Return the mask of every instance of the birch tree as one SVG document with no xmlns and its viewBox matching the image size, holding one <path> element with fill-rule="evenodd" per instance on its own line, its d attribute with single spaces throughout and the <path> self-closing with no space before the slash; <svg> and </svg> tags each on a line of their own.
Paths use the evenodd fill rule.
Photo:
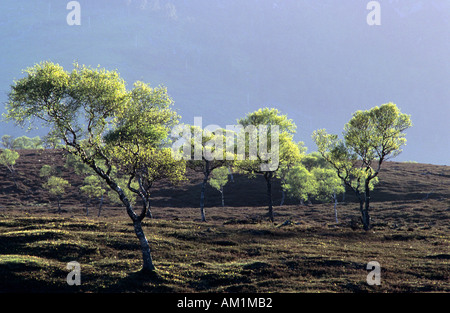
<svg viewBox="0 0 450 313">
<path fill-rule="evenodd" d="M 264 108 L 248 114 L 243 118 L 237 121 L 241 128 L 238 141 L 238 147 L 244 147 L 243 152 L 237 154 L 237 158 L 236 167 L 250 176 L 262 175 L 266 182 L 267 189 L 268 211 L 267 215 L 270 221 L 274 222 L 272 190 L 273 179 L 279 175 L 281 169 L 297 163 L 301 158 L 301 152 L 297 144 L 293 139 L 296 129 L 295 123 L 276 109 L 272 108 Z"/>
<path fill-rule="evenodd" d="M 390 102 L 365 111 L 358 111 L 354 113 L 351 120 L 344 126 L 343 139 L 339 139 L 337 135 L 328 134 L 325 129 L 317 130 L 312 134 L 320 153 L 334 168 L 339 178 L 343 180 L 346 186 L 355 192 L 360 204 L 361 221 L 365 230 L 369 230 L 371 226 L 370 221 L 370 203 L 371 197 L 370 192 L 378 178 L 379 173 L 384 162 L 397 156 L 402 150 L 402 146 L 406 144 L 406 130 L 412 126 L 410 115 L 401 113 L 398 107 L 394 103 Z"/>
<path fill-rule="evenodd" d="M 20 154 L 16 151 L 8 149 L 3 149 L 0 154 L 0 164 L 6 167 L 10 173 L 16 187 L 17 189 L 18 187 L 15 175 L 16 175 L 16 170 L 14 165 L 15 165 L 17 160 L 20 156 Z"/>
<path fill-rule="evenodd" d="M 65 194 L 66 190 L 66 188 L 70 187 L 70 183 L 66 180 L 60 177 L 54 176 L 50 176 L 47 181 L 43 186 L 47 191 L 48 189 L 49 194 L 55 197 L 56 197 L 58 209 L 57 212 L 60 213 L 62 212 L 61 205 L 61 199 L 64 194 Z"/>
<path fill-rule="evenodd" d="M 225 166 L 217 168 L 212 172 L 212 174 L 209 183 L 212 187 L 219 191 L 221 195 L 221 199 L 222 207 L 224 207 L 225 206 L 224 201 L 224 192 L 223 188 L 228 182 L 229 168 Z"/>
<path fill-rule="evenodd" d="M 142 221 L 147 213 L 146 193 L 145 186 L 140 184 L 136 190 L 144 203 L 139 211 L 131 204 L 124 191 L 131 186 L 131 181 L 142 181 L 145 165 L 154 155 L 147 153 L 163 146 L 171 126 L 178 122 L 179 117 L 171 108 L 173 102 L 165 87 L 150 88 L 146 83 L 136 82 L 131 90 L 127 90 L 125 82 L 117 72 L 99 68 L 92 68 L 76 64 L 71 72 L 64 70 L 60 65 L 49 62 L 43 62 L 25 70 L 25 76 L 14 83 L 8 96 L 5 118 L 25 127 L 44 126 L 50 130 L 46 138 L 59 138 L 63 143 L 63 150 L 75 155 L 98 175 L 119 198 L 132 222 L 134 230 L 139 241 L 142 254 L 142 272 L 155 271 L 148 241 L 142 227 Z M 113 166 L 126 161 L 127 170 L 119 174 L 126 176 L 127 185 L 119 184 L 118 176 L 112 173 Z M 107 133 L 109 138 L 105 140 Z"/>
<path fill-rule="evenodd" d="M 316 183 L 316 188 L 314 196 L 317 201 L 324 202 L 329 202 L 332 200 L 334 203 L 334 208 L 335 222 L 338 223 L 337 202 L 338 204 L 337 196 L 346 191 L 342 183 L 342 181 L 337 175 L 334 169 L 316 167 L 311 170 L 311 174 L 312 174 Z"/>
<path fill-rule="evenodd" d="M 190 143 L 189 152 L 189 161 L 187 162 L 187 166 L 197 172 L 201 172 L 203 175 L 203 179 L 201 184 L 200 201 L 200 212 L 202 221 L 206 222 L 205 204 L 206 192 L 206 187 L 211 175 L 214 170 L 224 166 L 229 167 L 233 165 L 235 160 L 235 154 L 231 151 L 234 149 L 226 149 L 228 131 L 224 129 L 218 128 L 214 130 L 203 129 L 197 126 L 186 126 L 189 127 L 191 136 L 185 139 Z"/>
</svg>

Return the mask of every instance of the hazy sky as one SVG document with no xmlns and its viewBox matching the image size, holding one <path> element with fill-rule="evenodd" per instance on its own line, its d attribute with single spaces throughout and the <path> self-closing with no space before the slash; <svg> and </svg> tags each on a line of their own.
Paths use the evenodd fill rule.
<svg viewBox="0 0 450 313">
<path fill-rule="evenodd" d="M 366 0 L 172 0 L 91 0 L 79 1 L 81 8 L 81 25 L 69 26 L 66 21 L 68 0 L 2 0 L 0 4 L 0 67 L 0 102 L 4 102 L 11 83 L 22 76 L 21 70 L 43 60 L 50 60 L 70 69 L 74 59 L 82 64 L 117 69 L 130 86 L 137 80 L 167 86 L 185 123 L 193 123 L 194 116 L 201 116 L 205 124 L 217 124 L 224 127 L 247 113 L 266 106 L 278 108 L 297 124 L 298 130 L 295 139 L 304 141 L 310 152 L 316 150 L 310 134 L 316 129 L 325 128 L 330 132 L 340 134 L 354 111 L 373 107 L 391 101 L 397 104 L 403 113 L 410 114 L 414 125 L 407 133 L 407 145 L 397 161 L 413 160 L 418 162 L 450 165 L 450 24 L 450 0 L 380 0 L 380 25 L 368 26 Z M 22 135 L 23 131 L 1 123 L 2 134 Z"/>
</svg>

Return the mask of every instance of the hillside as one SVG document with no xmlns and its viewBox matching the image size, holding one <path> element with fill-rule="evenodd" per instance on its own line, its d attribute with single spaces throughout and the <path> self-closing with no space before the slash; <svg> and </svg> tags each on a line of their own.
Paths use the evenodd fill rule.
<svg viewBox="0 0 450 313">
<path fill-rule="evenodd" d="M 57 150 L 19 150 L 20 156 L 16 165 L 16 186 L 12 176 L 4 165 L 0 167 L 0 206 L 4 208 L 19 205 L 25 208 L 30 212 L 34 210 L 47 212 L 54 209 L 53 198 L 41 187 L 45 180 L 39 176 L 39 170 L 45 164 L 57 166 L 61 171 L 61 176 L 69 181 L 72 186 L 68 190 L 62 201 L 63 209 L 78 210 L 81 215 L 85 200 L 80 196 L 79 188 L 82 184 L 82 177 L 76 175 L 69 169 L 64 168 L 64 152 Z M 450 197 L 450 167 L 427 164 L 386 162 L 379 176 L 380 182 L 372 193 L 372 200 L 375 207 L 377 203 L 397 201 L 415 201 L 425 199 L 432 199 L 440 201 L 447 201 Z M 178 186 L 174 186 L 167 183 L 156 183 L 152 190 L 152 206 L 157 216 L 164 217 L 163 208 L 199 208 L 200 186 L 203 174 L 187 170 L 187 181 Z M 253 179 L 241 174 L 233 174 L 234 182 L 229 182 L 224 188 L 226 207 L 266 207 L 266 187 L 264 179 L 260 176 Z M 208 185 L 207 190 L 206 207 L 216 207 L 221 206 L 220 193 Z M 275 181 L 273 191 L 274 205 L 280 204 L 281 196 L 280 183 Z M 356 200 L 352 192 L 347 192 L 345 200 L 350 203 Z M 285 205 L 298 205 L 297 201 L 286 199 Z M 105 202 L 105 208 L 117 206 L 109 202 L 106 197 Z"/>
<path fill-rule="evenodd" d="M 0 292 L 82 292 L 229 293 L 284 293 L 337 292 L 341 293 L 368 292 L 450 292 L 449 252 L 450 206 L 450 171 L 449 167 L 421 164 L 387 162 L 373 195 L 372 213 L 373 227 L 368 233 L 353 225 L 352 220 L 358 216 L 357 205 L 348 193 L 345 202 L 338 205 L 339 223 L 335 224 L 332 204 L 315 204 L 303 206 L 290 202 L 283 206 L 275 206 L 275 224 L 269 223 L 262 217 L 266 211 L 264 183 L 261 179 L 250 180 L 237 174 L 226 189 L 226 208 L 221 208 L 218 193 L 209 188 L 206 212 L 208 222 L 201 222 L 198 207 L 200 174 L 188 172 L 189 181 L 178 187 L 161 184 L 155 187 L 153 198 L 153 219 L 144 219 L 143 227 L 150 244 L 157 272 L 148 278 L 140 273 L 141 259 L 139 244 L 123 208 L 106 203 L 100 218 L 93 212 L 89 217 L 85 217 L 84 202 L 77 193 L 81 180 L 64 169 L 61 174 L 74 185 L 63 202 L 63 214 L 57 214 L 55 204 L 40 187 L 42 180 L 38 174 L 42 164 L 55 164 L 62 166 L 62 152 L 53 150 L 23 151 L 17 165 L 17 188 L 4 167 L 0 168 Z M 67 285 L 67 263 L 75 260 L 81 264 L 81 286 Z M 366 281 L 368 261 L 378 261 L 381 266 L 381 285 L 370 286 Z M 279 196 L 279 185 L 274 192 L 276 204 Z"/>
</svg>

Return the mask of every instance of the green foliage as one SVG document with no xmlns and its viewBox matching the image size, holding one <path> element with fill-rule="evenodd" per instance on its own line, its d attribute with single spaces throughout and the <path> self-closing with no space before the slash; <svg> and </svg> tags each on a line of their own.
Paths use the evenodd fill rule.
<svg viewBox="0 0 450 313">
<path fill-rule="evenodd" d="M 240 119 L 236 122 L 244 127 L 250 125 L 258 126 L 259 125 L 278 125 L 280 133 L 285 132 L 289 134 L 294 134 L 296 131 L 296 126 L 294 122 L 285 115 L 281 114 L 279 110 L 272 108 L 263 108 L 248 114 L 245 118 Z"/>
<path fill-rule="evenodd" d="M 307 201 L 311 195 L 316 194 L 317 186 L 317 182 L 314 176 L 301 164 L 297 164 L 291 168 L 291 170 L 287 173 L 283 187 L 285 189 L 288 196 L 297 199 L 301 201 Z"/>
<path fill-rule="evenodd" d="M 304 148 L 302 143 L 297 144 L 292 140 L 296 130 L 296 124 L 276 109 L 263 108 L 248 114 L 246 117 L 238 120 L 237 123 L 245 128 L 263 126 L 268 128 L 258 129 L 254 136 L 252 133 L 246 134 L 244 140 L 239 141 L 238 144 L 245 147 L 245 155 L 238 155 L 237 167 L 251 175 L 258 174 L 263 174 L 267 172 L 275 172 L 284 167 L 294 164 L 300 160 Z M 252 141 L 256 146 L 256 157 L 251 158 L 249 149 L 252 147 Z M 264 147 L 260 143 L 267 145 Z"/>
<path fill-rule="evenodd" d="M 86 148 L 92 148 L 91 154 L 100 144 L 101 135 L 105 130 L 107 126 L 112 126 L 112 119 L 116 110 L 126 102 L 127 96 L 124 82 L 117 73 L 100 69 L 93 69 L 75 64 L 75 69 L 71 72 L 66 72 L 60 65 L 49 62 L 43 62 L 25 70 L 27 76 L 15 82 L 8 97 L 6 120 L 12 120 L 22 126 L 33 127 L 36 121 L 42 122 L 46 126 L 50 128 L 49 138 L 61 138 L 65 143 L 65 149 L 76 154 L 84 154 L 80 152 Z M 82 144 L 78 141 L 82 139 L 88 139 Z"/>
<path fill-rule="evenodd" d="M 328 202 L 333 199 L 334 195 L 338 195 L 344 193 L 345 191 L 342 181 L 337 175 L 335 170 L 330 168 L 324 168 L 316 167 L 311 170 L 311 173 L 314 177 L 316 184 L 316 189 L 314 194 L 314 198 L 319 201 L 324 202 Z"/>
<path fill-rule="evenodd" d="M 344 130 L 344 140 L 340 140 L 336 135 L 327 134 L 324 129 L 313 132 L 313 137 L 321 154 L 336 170 L 338 175 L 349 187 L 358 192 L 365 192 L 366 185 L 372 188 L 381 167 L 382 162 L 398 155 L 401 151 L 401 146 L 405 144 L 406 140 L 404 131 L 412 125 L 409 116 L 401 113 L 395 104 L 390 103 L 364 111 L 357 111 L 353 116 L 349 123 L 346 124 Z M 376 168 L 372 167 L 376 161 Z"/>
<path fill-rule="evenodd" d="M 6 166 L 10 172 L 14 172 L 14 166 L 16 163 L 16 162 L 20 155 L 19 154 L 17 151 L 15 151 L 8 149 L 3 149 L 3 150 L 0 154 L 0 164 Z"/>
<path fill-rule="evenodd" d="M 12 149 L 13 147 L 13 143 L 14 139 L 13 136 L 9 135 L 3 135 L 1 138 L 1 144 L 4 148 L 8 149 Z"/>
<path fill-rule="evenodd" d="M 221 192 L 222 192 L 223 188 L 228 182 L 228 178 L 229 172 L 228 167 L 223 166 L 225 167 L 220 167 L 213 170 L 212 173 L 209 183 L 212 187 Z"/>
<path fill-rule="evenodd" d="M 102 187 L 102 182 L 100 178 L 96 175 L 89 175 L 91 176 L 87 176 L 84 180 L 84 185 L 80 187 L 81 192 L 87 196 L 89 198 L 96 198 L 101 196 L 105 191 Z"/>
<path fill-rule="evenodd" d="M 150 188 L 155 181 L 167 178 L 172 184 L 184 180 L 185 166 L 184 161 L 177 161 L 173 158 L 171 148 L 164 148 L 170 141 L 168 135 L 172 127 L 178 123 L 179 116 L 172 109 L 173 101 L 168 94 L 165 87 L 152 88 L 148 85 L 141 82 L 136 82 L 130 94 L 130 100 L 116 112 L 117 126 L 105 135 L 106 148 L 111 158 L 111 164 L 114 164 L 121 173 L 128 175 L 129 179 L 126 185 L 133 192 L 148 201 Z M 133 187 L 132 182 L 138 183 L 137 187 Z"/>
<path fill-rule="evenodd" d="M 154 146 L 152 147 L 161 146 L 168 142 L 168 134 L 171 128 L 178 123 L 179 117 L 177 113 L 172 110 L 173 101 L 169 95 L 165 87 L 151 88 L 149 85 L 142 82 L 136 82 L 133 88 L 129 94 L 129 100 L 124 105 L 119 107 L 115 113 L 116 127 L 105 135 L 106 143 L 120 143 L 122 146 L 126 144 L 128 148 L 139 145 Z"/>
<path fill-rule="evenodd" d="M 365 230 L 369 229 L 370 220 L 369 213 L 370 191 L 378 181 L 377 177 L 383 162 L 398 155 L 401 151 L 401 147 L 406 144 L 405 130 L 412 126 L 410 115 L 402 114 L 395 104 L 389 103 L 364 111 L 358 111 L 354 113 L 352 119 L 344 126 L 343 141 L 336 135 L 329 134 L 323 129 L 314 132 L 313 137 L 320 153 L 335 169 L 338 176 L 349 187 L 354 191 L 360 202 L 360 209 Z"/>
<path fill-rule="evenodd" d="M 293 137 L 296 130 L 296 126 L 292 120 L 288 119 L 286 115 L 281 114 L 277 109 L 264 108 L 248 114 L 246 117 L 238 120 L 239 125 L 243 127 L 242 135 L 238 133 L 238 146 L 245 146 L 245 154 L 238 153 L 236 165 L 239 170 L 247 173 L 251 177 L 257 174 L 263 174 L 267 184 L 268 206 L 268 214 L 269 218 L 273 223 L 272 182 L 272 178 L 277 176 L 283 178 L 293 165 L 297 164 L 300 161 L 304 148 L 302 143 L 298 144 L 294 142 Z"/>
<path fill-rule="evenodd" d="M 151 183 L 157 176 L 150 168 L 149 162 L 151 157 L 160 158 L 159 169 L 173 165 L 168 158 L 168 151 L 159 152 L 155 151 L 167 143 L 167 135 L 171 127 L 177 123 L 179 117 L 171 108 L 173 102 L 164 87 L 153 88 L 141 82 L 135 83 L 131 91 L 127 91 L 125 83 L 117 72 L 98 68 L 94 69 L 76 64 L 71 72 L 67 72 L 60 65 L 49 62 L 43 62 L 25 70 L 27 76 L 15 82 L 11 89 L 7 106 L 6 120 L 11 120 L 22 126 L 33 127 L 36 121 L 42 122 L 51 130 L 46 138 L 54 140 L 62 140 L 66 151 L 75 156 L 76 160 L 67 160 L 76 167 L 78 172 L 87 172 L 83 166 L 79 166 L 79 160 L 88 166 L 98 175 L 116 192 L 121 193 L 125 189 L 119 187 L 116 181 L 124 175 L 129 175 L 125 186 L 132 187 L 128 181 L 137 180 L 150 182 L 147 186 L 139 185 L 139 190 L 131 188 L 140 195 L 144 194 Z M 176 167 L 174 179 L 182 171 L 180 167 Z M 115 175 L 113 169 L 114 165 L 121 174 Z M 164 170 L 164 177 L 169 176 L 168 172 Z M 128 199 L 121 198 L 125 205 Z"/>
<path fill-rule="evenodd" d="M 346 145 L 352 149 L 361 159 L 363 163 L 370 166 L 371 162 L 375 159 L 382 160 L 386 160 L 394 157 L 401 153 L 401 147 L 406 144 L 406 140 L 404 131 L 412 126 L 410 115 L 402 114 L 396 105 L 390 102 L 366 111 L 358 111 L 354 113 L 352 119 L 345 125 L 344 134 Z"/>
<path fill-rule="evenodd" d="M 333 168 L 331 168 L 329 163 L 317 152 L 313 152 L 302 157 L 301 162 L 292 167 L 289 171 L 286 171 L 286 175 L 282 181 L 282 186 L 287 192 L 288 196 L 304 201 L 313 198 L 317 201 L 322 202 L 328 202 L 333 199 L 334 195 L 338 195 L 346 191 L 345 190 L 342 181 L 338 176 Z"/>
<path fill-rule="evenodd" d="M 66 180 L 60 177 L 54 176 L 50 176 L 47 181 L 43 186 L 50 194 L 59 198 L 65 194 L 65 188 L 70 187 L 70 183 Z"/>
<path fill-rule="evenodd" d="M 326 159 L 318 152 L 314 152 L 307 154 L 302 157 L 301 162 L 305 167 L 306 169 L 310 171 L 314 168 L 330 168 L 332 167 L 330 163 L 328 163 Z"/>
<path fill-rule="evenodd" d="M 36 136 L 32 138 L 26 136 L 22 136 L 17 138 L 12 137 L 14 136 L 7 135 L 3 135 L 1 139 L 1 143 L 5 148 L 12 149 L 44 149 L 43 142 L 39 136 Z"/>
<path fill-rule="evenodd" d="M 189 160 L 186 165 L 198 172 L 202 172 L 209 177 L 209 174 L 215 169 L 225 166 L 233 166 L 235 159 L 235 154 L 229 152 L 226 146 L 227 135 L 228 131 L 220 128 L 212 131 L 195 126 L 187 126 L 190 130 L 191 137 L 187 139 L 190 140 L 190 147 L 188 147 L 188 154 L 190 150 Z"/>
<path fill-rule="evenodd" d="M 49 165 L 43 165 L 40 170 L 40 174 L 39 172 L 40 177 L 49 177 L 55 174 L 55 171 L 53 167 Z"/>
<path fill-rule="evenodd" d="M 77 175 L 83 175 L 91 173 L 93 173 L 92 169 L 85 163 L 81 160 L 81 158 L 76 155 L 72 154 L 67 154 L 65 157 L 65 162 L 64 166 L 66 169 L 71 168 L 72 168 Z"/>
<path fill-rule="evenodd" d="M 30 138 L 26 136 L 22 136 L 17 138 L 13 141 L 13 148 L 16 149 L 44 149 L 41 138 L 38 136 L 31 138 Z"/>
</svg>

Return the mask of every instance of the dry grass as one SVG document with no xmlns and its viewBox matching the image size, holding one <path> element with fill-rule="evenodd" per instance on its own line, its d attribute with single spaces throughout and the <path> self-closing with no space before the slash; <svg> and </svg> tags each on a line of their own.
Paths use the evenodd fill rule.
<svg viewBox="0 0 450 313">
<path fill-rule="evenodd" d="M 105 217 L 85 217 L 68 212 L 62 215 L 44 214 L 25 216 L 16 210 L 3 213 L 0 219 L 0 263 L 1 291 L 68 292 L 72 291 L 115 292 L 391 292 L 450 291 L 449 274 L 449 214 L 448 202 L 430 200 L 426 202 L 383 203 L 373 214 L 378 216 L 372 231 L 352 230 L 348 224 L 355 205 L 341 205 L 342 224 L 333 224 L 330 206 L 318 205 L 307 207 L 288 206 L 278 210 L 277 220 L 281 221 L 285 219 L 291 222 L 274 224 L 248 217 L 257 215 L 265 208 L 209 208 L 212 222 L 204 223 L 182 219 L 182 208 L 175 220 L 161 219 L 146 220 L 144 226 L 157 268 L 157 276 L 145 278 L 139 275 L 140 253 L 137 240 L 125 214 Z M 80 262 L 82 269 L 82 286 L 68 286 L 66 282 L 68 271 L 65 267 L 70 260 Z M 382 267 L 381 286 L 368 286 L 366 264 L 370 261 L 378 261 Z M 230 218 L 227 210 L 233 210 L 236 216 Z"/>
<path fill-rule="evenodd" d="M 83 180 L 62 168 L 61 153 L 56 151 L 22 151 L 17 166 L 17 189 L 6 170 L 0 168 L 0 292 L 237 292 L 450 292 L 449 253 L 450 233 L 450 168 L 445 166 L 388 162 L 380 175 L 380 183 L 373 192 L 372 215 L 373 229 L 367 232 L 353 227 L 351 221 L 359 216 L 357 207 L 351 194 L 347 194 L 346 202 L 338 205 L 339 224 L 334 222 L 334 212 L 331 204 L 296 205 L 291 199 L 285 206 L 274 206 L 276 224 L 269 223 L 264 216 L 266 212 L 264 182 L 261 177 L 250 181 L 245 176 L 235 175 L 235 182 L 225 186 L 225 208 L 220 207 L 220 194 L 209 188 L 207 192 L 206 223 L 200 222 L 200 213 L 198 208 L 200 175 L 189 172 L 189 180 L 185 185 L 177 187 L 160 184 L 153 191 L 153 220 L 144 220 L 144 230 L 150 243 L 157 272 L 151 276 L 143 276 L 139 271 L 141 264 L 141 253 L 131 223 L 124 210 L 107 202 L 101 216 L 97 217 L 93 208 L 89 217 L 84 216 L 84 204 L 77 191 Z M 63 202 L 63 213 L 58 215 L 50 198 L 40 187 L 39 169 L 44 164 L 60 164 L 63 177 L 70 180 L 72 187 Z M 381 286 L 369 286 L 366 281 L 367 273 L 366 266 L 369 261 L 378 261 L 381 266 Z M 65 282 L 69 271 L 65 267 L 70 260 L 81 263 L 81 286 L 70 286 Z M 279 184 L 274 183 L 274 204 L 280 200 Z"/>
</svg>

